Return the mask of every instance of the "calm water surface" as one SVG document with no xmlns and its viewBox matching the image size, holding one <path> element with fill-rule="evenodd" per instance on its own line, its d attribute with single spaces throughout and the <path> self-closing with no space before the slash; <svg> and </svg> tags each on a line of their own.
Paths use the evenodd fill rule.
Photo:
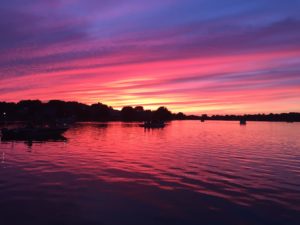
<svg viewBox="0 0 300 225">
<path fill-rule="evenodd" d="M 78 224 L 105 224 L 152 225 L 169 224 L 175 225 L 214 224 L 219 225 L 278 224 L 287 225 L 300 224 L 300 123 L 276 123 L 250 122 L 245 126 L 241 126 L 236 122 L 215 122 L 182 121 L 170 123 L 165 129 L 145 131 L 136 124 L 110 123 L 106 127 L 98 123 L 77 124 L 65 133 L 66 141 L 37 143 L 0 142 L 0 224 L 6 225 L 25 224 L 35 225 Z"/>
</svg>

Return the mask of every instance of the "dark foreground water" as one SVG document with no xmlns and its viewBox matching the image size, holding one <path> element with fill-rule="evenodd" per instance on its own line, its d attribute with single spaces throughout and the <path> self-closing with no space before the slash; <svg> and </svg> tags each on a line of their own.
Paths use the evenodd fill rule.
<svg viewBox="0 0 300 225">
<path fill-rule="evenodd" d="M 64 134 L 68 141 L 36 143 L 12 142 L 1 142 L 0 150 L 0 225 L 6 225 L 74 225 L 81 224 L 90 225 L 95 224 L 150 225 L 200 225 L 271 224 L 300 225 L 300 123 L 278 123 L 250 122 L 245 126 L 241 126 L 236 122 L 213 122 L 183 121 L 171 123 L 162 130 L 145 131 L 136 124 L 109 123 L 107 127 L 96 123 L 78 124 Z"/>
</svg>

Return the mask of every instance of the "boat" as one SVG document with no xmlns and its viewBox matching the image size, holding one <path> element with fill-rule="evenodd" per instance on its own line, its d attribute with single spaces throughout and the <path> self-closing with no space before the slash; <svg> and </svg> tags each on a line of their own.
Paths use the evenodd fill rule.
<svg viewBox="0 0 300 225">
<path fill-rule="evenodd" d="M 148 122 L 144 122 L 144 124 L 141 124 L 140 127 L 144 127 L 145 129 L 158 128 L 163 128 L 165 127 L 165 123 L 163 122 L 147 121 Z"/>
<path fill-rule="evenodd" d="M 61 137 L 64 132 L 68 130 L 68 127 L 24 127 L 22 128 L 16 128 L 10 129 L 4 128 L 1 130 L 2 134 L 2 140 L 31 140 L 48 139 Z"/>
<path fill-rule="evenodd" d="M 246 125 L 247 122 L 246 119 L 240 119 L 240 125 Z"/>
<path fill-rule="evenodd" d="M 201 122 L 205 122 L 205 119 L 201 118 L 200 122 L 201 120 Z"/>
</svg>

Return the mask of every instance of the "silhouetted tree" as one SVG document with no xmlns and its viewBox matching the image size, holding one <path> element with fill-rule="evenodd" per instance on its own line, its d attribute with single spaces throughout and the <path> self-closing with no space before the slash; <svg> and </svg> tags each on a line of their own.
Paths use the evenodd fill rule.
<svg viewBox="0 0 300 225">
<path fill-rule="evenodd" d="M 144 108 L 141 106 L 137 106 L 133 109 L 135 109 L 135 111 L 139 113 L 144 111 Z"/>
<path fill-rule="evenodd" d="M 107 106 L 101 103 L 94 104 L 90 106 L 88 105 L 73 101 L 74 102 L 67 102 L 59 100 L 54 100 L 44 103 L 38 100 L 22 100 L 21 102 L 15 103 L 0 102 L 0 121 L 46 121 L 46 122 L 69 119 L 70 118 L 76 121 L 105 121 L 112 120 L 135 121 L 164 120 L 163 121 L 174 119 L 177 120 L 198 120 L 203 117 L 209 120 L 239 120 L 243 118 L 249 121 L 275 121 L 296 122 L 300 122 L 300 113 L 293 112 L 289 113 L 273 114 L 274 113 L 266 114 L 256 114 L 252 115 L 248 114 L 244 115 L 217 115 L 209 116 L 205 114 L 199 116 L 191 115 L 187 116 L 182 113 L 173 114 L 165 107 L 159 107 L 156 111 L 144 110 L 142 106 L 138 106 L 134 108 L 130 106 L 125 107 L 120 111 Z"/>
<path fill-rule="evenodd" d="M 148 115 L 147 117 L 148 112 L 144 111 L 144 108 L 141 106 L 137 106 L 134 108 L 135 112 L 135 120 L 138 121 L 143 121 L 148 120 Z M 150 117 L 151 119 L 151 114 Z"/>
<path fill-rule="evenodd" d="M 0 102 L 0 121 L 7 121 L 14 120 L 18 120 L 18 117 L 16 111 L 16 105 L 17 104 L 13 103 Z"/>
<path fill-rule="evenodd" d="M 109 120 L 110 112 L 110 108 L 108 106 L 101 103 L 96 103 L 98 104 L 92 104 L 90 108 L 91 112 L 91 120 L 98 121 L 105 121 Z"/>
<path fill-rule="evenodd" d="M 135 121 L 135 111 L 133 107 L 129 106 L 126 106 L 122 108 L 121 112 L 121 116 L 123 121 Z"/>
<path fill-rule="evenodd" d="M 202 114 L 201 119 L 206 120 L 208 119 L 208 115 L 206 114 Z"/>
<path fill-rule="evenodd" d="M 38 100 L 23 100 L 19 102 L 18 102 L 16 106 L 19 113 L 19 116 L 21 120 L 39 120 L 42 107 L 42 102 Z"/>
<path fill-rule="evenodd" d="M 186 119 L 186 116 L 181 112 L 178 113 L 173 115 L 173 119 L 178 120 L 182 120 Z"/>
<path fill-rule="evenodd" d="M 172 119 L 172 113 L 165 107 L 160 107 L 154 112 L 153 116 L 153 120 L 156 120 L 167 121 Z"/>
</svg>

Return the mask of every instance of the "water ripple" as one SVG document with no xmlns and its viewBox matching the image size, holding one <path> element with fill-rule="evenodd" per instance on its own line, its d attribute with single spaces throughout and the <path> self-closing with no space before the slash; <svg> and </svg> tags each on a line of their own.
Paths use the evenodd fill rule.
<svg viewBox="0 0 300 225">
<path fill-rule="evenodd" d="M 171 122 L 165 129 L 146 132 L 135 124 L 111 123 L 107 126 L 96 123 L 85 123 L 76 125 L 66 133 L 67 142 L 34 143 L 30 146 L 21 142 L 4 142 L 0 144 L 1 155 L 0 166 L 0 204 L 1 214 L 10 215 L 12 208 L 24 218 L 42 217 L 50 219 L 51 214 L 62 215 L 74 224 L 113 224 L 111 218 L 116 215 L 132 224 L 139 224 L 146 219 L 149 224 L 198 224 L 202 221 L 209 221 L 213 224 L 237 224 L 236 221 L 244 221 L 238 224 L 296 224 L 300 214 L 300 132 L 294 132 L 300 128 L 300 124 L 270 123 L 248 123 L 246 127 L 241 127 L 235 122 L 213 122 L 199 123 L 195 121 Z M 142 216 L 136 218 L 137 213 Z M 277 215 L 276 222 L 273 215 Z"/>
</svg>

